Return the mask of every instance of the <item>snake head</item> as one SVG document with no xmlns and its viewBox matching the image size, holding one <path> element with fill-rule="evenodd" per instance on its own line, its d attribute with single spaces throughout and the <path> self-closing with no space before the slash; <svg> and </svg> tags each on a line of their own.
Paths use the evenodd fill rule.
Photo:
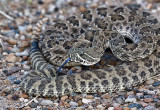
<svg viewBox="0 0 160 110">
<path fill-rule="evenodd" d="M 87 66 L 93 65 L 100 61 L 100 57 L 95 57 L 93 52 L 91 48 L 72 48 L 71 50 L 70 48 L 69 55 L 70 59 L 71 57 L 71 61 L 80 63 L 81 64 Z"/>
</svg>

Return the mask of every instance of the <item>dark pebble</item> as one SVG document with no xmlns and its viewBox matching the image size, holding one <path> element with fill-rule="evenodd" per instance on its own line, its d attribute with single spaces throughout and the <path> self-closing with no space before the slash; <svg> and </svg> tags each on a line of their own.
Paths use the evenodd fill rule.
<svg viewBox="0 0 160 110">
<path fill-rule="evenodd" d="M 36 108 L 38 104 L 34 102 L 32 102 L 30 106 L 32 108 Z"/>
<path fill-rule="evenodd" d="M 16 80 L 15 82 L 14 80 L 14 84 L 20 84 L 21 81 L 20 80 Z"/>
<path fill-rule="evenodd" d="M 15 94 L 15 95 L 12 96 L 13 101 L 14 100 L 16 100 L 20 97 L 19 96 Z"/>
<path fill-rule="evenodd" d="M 38 0 L 38 4 L 42 5 L 43 4 L 45 3 L 41 0 Z"/>
<path fill-rule="evenodd" d="M 128 104 L 130 105 L 127 107 L 132 108 L 137 107 L 135 108 L 139 109 L 143 107 L 141 104 L 133 103 L 134 104 Z"/>
<path fill-rule="evenodd" d="M 48 110 L 48 108 L 42 108 L 42 110 Z"/>
<path fill-rule="evenodd" d="M 12 73 L 10 72 L 7 71 L 9 70 L 3 70 L 3 73 L 7 76 L 12 75 Z"/>
<path fill-rule="evenodd" d="M 16 79 L 17 79 L 17 77 L 11 76 L 7 78 L 8 80 L 12 81 Z"/>
<path fill-rule="evenodd" d="M 160 85 L 160 81 L 153 83 L 153 86 L 159 86 Z"/>
<path fill-rule="evenodd" d="M 156 102 L 155 107 L 158 108 L 160 107 L 160 102 Z"/>
<path fill-rule="evenodd" d="M 154 101 L 156 102 L 160 100 L 157 98 L 153 98 L 153 102 Z"/>
</svg>

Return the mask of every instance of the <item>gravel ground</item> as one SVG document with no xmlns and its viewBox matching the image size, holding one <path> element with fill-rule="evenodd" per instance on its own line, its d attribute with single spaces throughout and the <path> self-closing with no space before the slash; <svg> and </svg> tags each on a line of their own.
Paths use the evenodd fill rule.
<svg viewBox="0 0 160 110">
<path fill-rule="evenodd" d="M 69 96 L 55 97 L 50 98 L 40 97 L 33 97 L 29 96 L 22 91 L 19 86 L 21 82 L 22 77 L 29 72 L 31 68 L 30 65 L 29 51 L 31 42 L 32 28 L 36 24 L 38 20 L 46 16 L 50 18 L 50 22 L 54 18 L 59 18 L 64 19 L 69 16 L 75 13 L 83 12 L 89 7 L 95 8 L 99 6 L 103 6 L 121 4 L 131 4 L 129 3 L 140 4 L 144 8 L 148 10 L 156 16 L 160 21 L 160 0 L 78 0 L 40 0 L 29 0 L 25 1 L 19 0 L 11 0 L 5 3 L 9 5 L 7 5 L 0 3 L 0 20 L 0 60 L 0 110 L 20 110 L 18 109 L 27 110 L 54 110 L 61 109 L 59 110 L 71 109 L 82 110 L 86 109 L 90 110 L 94 109 L 99 110 L 146 110 L 160 110 L 160 81 L 157 79 L 160 79 L 160 75 L 150 79 L 137 87 L 131 88 L 127 90 L 123 91 L 116 91 L 113 93 L 103 93 L 87 94 L 73 93 Z M 106 63 L 104 59 L 97 65 L 95 67 L 105 63 L 105 64 L 110 65 L 115 65 L 119 62 L 108 52 L 106 52 L 109 61 Z M 45 29 L 45 27 L 42 28 Z"/>
</svg>

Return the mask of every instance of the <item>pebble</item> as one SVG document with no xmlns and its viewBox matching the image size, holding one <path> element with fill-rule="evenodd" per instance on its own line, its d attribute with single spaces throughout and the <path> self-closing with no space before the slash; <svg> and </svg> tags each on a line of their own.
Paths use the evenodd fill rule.
<svg viewBox="0 0 160 110">
<path fill-rule="evenodd" d="M 28 99 L 24 99 L 24 102 L 27 103 L 28 101 Z"/>
<path fill-rule="evenodd" d="M 28 56 L 29 55 L 29 51 L 27 50 L 26 50 L 22 52 L 16 52 L 15 55 L 18 56 Z"/>
<path fill-rule="evenodd" d="M 89 99 L 93 99 L 93 95 L 87 95 L 86 98 Z"/>
<path fill-rule="evenodd" d="M 125 100 L 121 98 L 116 98 L 116 102 L 120 104 L 124 104 L 125 102 Z"/>
<path fill-rule="evenodd" d="M 14 63 L 16 62 L 16 57 L 14 53 L 9 53 L 11 54 L 8 54 L 6 58 L 7 62 Z"/>
<path fill-rule="evenodd" d="M 28 99 L 30 97 L 28 95 L 24 94 L 20 94 L 19 97 Z"/>
<path fill-rule="evenodd" d="M 122 108 L 121 107 L 118 107 L 114 108 L 114 110 L 122 110 Z"/>
<path fill-rule="evenodd" d="M 21 82 L 21 80 L 18 80 L 14 81 L 14 84 L 20 84 Z"/>
<path fill-rule="evenodd" d="M 36 108 L 38 104 L 34 102 L 31 102 L 30 107 L 32 108 Z"/>
<path fill-rule="evenodd" d="M 73 107 L 78 107 L 78 103 L 71 101 L 69 104 Z"/>
<path fill-rule="evenodd" d="M 47 100 L 43 99 L 40 103 L 42 105 L 53 105 L 53 102 L 51 100 Z"/>
<path fill-rule="evenodd" d="M 99 110 L 104 110 L 106 108 L 102 106 L 104 105 L 98 105 L 95 107 Z"/>
<path fill-rule="evenodd" d="M 22 97 L 18 99 L 22 102 L 24 101 L 24 98 Z"/>
<path fill-rule="evenodd" d="M 19 96 L 15 94 L 16 95 L 12 95 L 12 99 L 15 100 L 16 100 L 20 97 Z"/>
<path fill-rule="evenodd" d="M 89 103 L 94 102 L 92 101 L 94 100 L 90 99 L 83 98 L 82 101 L 84 103 Z"/>
<path fill-rule="evenodd" d="M 109 107 L 108 110 L 114 110 L 114 107 Z"/>
<path fill-rule="evenodd" d="M 69 98 L 67 97 L 69 96 L 62 96 L 61 99 L 63 101 Z"/>
<path fill-rule="evenodd" d="M 144 98 L 144 102 L 147 102 L 148 103 L 153 101 L 153 98 Z"/>
<path fill-rule="evenodd" d="M 141 104 L 133 103 L 131 105 L 130 103 L 128 107 L 131 108 L 137 107 L 135 108 L 139 109 L 143 107 Z"/>
<path fill-rule="evenodd" d="M 118 107 L 121 105 L 117 103 L 113 103 L 113 107 L 117 108 Z"/>
<path fill-rule="evenodd" d="M 21 70 L 23 68 L 19 67 L 13 67 L 8 70 L 10 71 L 8 72 L 15 73 Z"/>
<path fill-rule="evenodd" d="M 150 106 L 145 107 L 144 110 L 155 110 L 154 106 L 148 105 Z"/>
<path fill-rule="evenodd" d="M 160 81 L 153 83 L 153 86 L 159 86 L 160 85 Z"/>
<path fill-rule="evenodd" d="M 132 103 L 133 101 L 133 103 L 137 101 L 136 98 L 128 98 L 124 100 L 126 101 L 124 102 L 127 102 Z"/>
</svg>

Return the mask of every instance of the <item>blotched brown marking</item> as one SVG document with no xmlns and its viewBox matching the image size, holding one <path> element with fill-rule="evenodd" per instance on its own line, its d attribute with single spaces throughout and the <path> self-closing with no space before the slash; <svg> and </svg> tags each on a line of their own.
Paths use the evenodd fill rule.
<svg viewBox="0 0 160 110">
<path fill-rule="evenodd" d="M 115 69 L 117 74 L 120 76 L 124 76 L 126 73 L 125 69 L 121 66 L 117 66 Z"/>
<path fill-rule="evenodd" d="M 147 12 L 143 12 L 143 17 L 147 17 L 151 15 L 151 14 Z"/>
<path fill-rule="evenodd" d="M 81 87 L 86 87 L 86 85 L 85 81 L 81 81 L 80 84 Z"/>
<path fill-rule="evenodd" d="M 78 31 L 76 28 L 72 28 L 72 32 L 75 33 L 79 32 Z"/>
<path fill-rule="evenodd" d="M 134 15 L 130 15 L 128 18 L 128 22 L 133 22 L 135 20 L 135 16 Z"/>
<path fill-rule="evenodd" d="M 55 79 L 56 87 L 56 91 L 60 93 L 62 92 L 62 90 L 63 78 L 62 77 L 58 77 Z"/>
<path fill-rule="evenodd" d="M 112 15 L 111 16 L 111 20 L 113 21 L 117 21 L 117 20 L 121 21 L 125 19 L 125 17 L 121 15 L 118 15 L 114 14 Z"/>
<path fill-rule="evenodd" d="M 57 22 L 56 24 L 55 22 L 55 27 L 62 28 L 63 30 L 67 30 L 68 28 L 65 23 L 61 23 Z"/>
<path fill-rule="evenodd" d="M 92 78 L 92 75 L 86 72 L 85 74 L 83 73 L 80 75 L 82 79 L 89 80 Z"/>
<path fill-rule="evenodd" d="M 92 12 L 89 10 L 86 11 L 81 13 L 82 14 L 82 18 L 87 20 L 88 21 L 92 21 L 92 14 L 89 14 Z"/>
<path fill-rule="evenodd" d="M 76 18 L 75 16 L 72 16 L 66 19 L 68 21 L 75 26 L 79 26 L 79 22 Z"/>
<path fill-rule="evenodd" d="M 95 75 L 100 79 L 106 79 L 106 73 L 102 71 L 98 70 L 94 70 Z"/>
<path fill-rule="evenodd" d="M 123 12 L 124 12 L 124 8 L 123 7 L 119 7 L 115 9 L 114 12 L 118 13 Z"/>
<path fill-rule="evenodd" d="M 66 94 L 70 93 L 70 91 L 67 87 L 64 91 L 64 94 Z"/>
<path fill-rule="evenodd" d="M 109 84 L 108 80 L 102 80 L 101 83 L 103 86 L 107 86 Z"/>
<path fill-rule="evenodd" d="M 53 85 L 49 85 L 48 88 L 53 88 L 54 86 Z"/>
<path fill-rule="evenodd" d="M 154 72 L 153 68 L 151 68 L 147 70 L 152 74 L 154 73 Z"/>
<path fill-rule="evenodd" d="M 53 94 L 55 92 L 51 89 L 50 89 L 46 92 L 49 94 Z"/>
<path fill-rule="evenodd" d="M 143 24 L 147 22 L 147 19 L 146 18 L 142 18 L 140 19 L 136 22 L 135 26 L 139 26 L 138 27 Z"/>
<path fill-rule="evenodd" d="M 67 79 L 70 84 L 72 87 L 72 88 L 76 88 L 75 76 L 67 76 Z"/>
<path fill-rule="evenodd" d="M 132 78 L 134 81 L 138 81 L 138 77 L 135 75 L 136 76 L 132 76 Z"/>
<path fill-rule="evenodd" d="M 88 82 L 89 87 L 93 87 L 94 85 L 94 83 L 90 81 L 89 84 Z"/>
<path fill-rule="evenodd" d="M 144 71 L 143 70 L 140 74 L 141 77 L 144 78 L 146 77 L 146 72 Z"/>
<path fill-rule="evenodd" d="M 125 84 L 127 84 L 129 80 L 127 77 L 122 77 L 122 82 Z"/>
<path fill-rule="evenodd" d="M 94 83 L 98 83 L 99 82 L 97 78 L 96 80 L 94 77 L 93 81 Z"/>
<path fill-rule="evenodd" d="M 145 60 L 144 65 L 147 67 L 151 67 L 152 65 L 152 60 Z"/>
<path fill-rule="evenodd" d="M 113 84 L 118 85 L 119 83 L 119 79 L 117 77 L 113 77 L 112 82 Z"/>
<path fill-rule="evenodd" d="M 46 85 L 51 82 L 51 79 L 50 78 L 46 78 L 46 79 L 41 80 L 41 83 L 38 87 L 38 91 L 43 91 L 44 90 Z"/>
<path fill-rule="evenodd" d="M 64 87 L 67 87 L 68 85 L 69 84 L 65 82 L 64 85 Z"/>
<path fill-rule="evenodd" d="M 139 68 L 138 64 L 134 63 L 131 63 L 129 66 L 129 70 L 134 73 L 138 73 L 137 72 Z"/>
<path fill-rule="evenodd" d="M 97 25 L 97 27 L 103 29 L 107 29 L 108 25 L 108 23 L 106 23 L 103 19 L 97 18 L 95 18 L 95 25 Z"/>
<path fill-rule="evenodd" d="M 97 13 L 98 15 L 106 17 L 107 15 L 107 8 L 97 8 Z"/>
</svg>

